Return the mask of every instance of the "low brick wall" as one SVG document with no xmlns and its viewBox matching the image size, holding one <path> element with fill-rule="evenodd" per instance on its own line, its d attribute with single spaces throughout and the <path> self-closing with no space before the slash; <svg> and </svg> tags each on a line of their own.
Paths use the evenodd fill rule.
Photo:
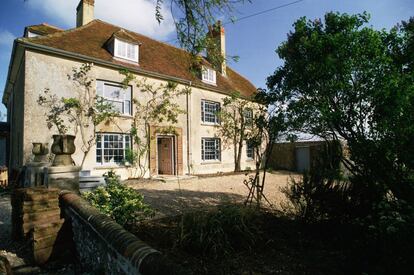
<svg viewBox="0 0 414 275">
<path fill-rule="evenodd" d="M 19 240 L 26 239 L 30 240 L 33 259 L 38 264 L 43 264 L 57 254 L 61 254 L 60 252 L 67 249 L 66 243 L 64 241 L 64 234 L 62 229 L 64 221 L 60 216 L 61 211 L 59 207 L 58 196 L 60 190 L 56 189 L 39 188 L 24 188 L 14 190 L 11 201 L 12 207 L 12 226 L 13 238 Z"/>
<path fill-rule="evenodd" d="M 70 221 L 77 253 L 82 267 L 82 271 L 97 274 L 182 274 L 175 265 L 171 264 L 160 252 L 152 248 L 127 231 L 121 226 L 105 215 L 101 213 L 78 195 L 73 193 L 63 191 L 60 196 L 60 201 L 63 213 L 66 221 Z"/>
</svg>

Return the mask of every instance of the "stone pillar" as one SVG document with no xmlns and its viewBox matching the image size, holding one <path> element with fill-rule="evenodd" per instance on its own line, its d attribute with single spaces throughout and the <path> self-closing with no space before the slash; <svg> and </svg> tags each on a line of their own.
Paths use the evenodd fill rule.
<svg viewBox="0 0 414 275">
<path fill-rule="evenodd" d="M 50 188 L 37 187 L 35 188 L 24 188 L 15 190 L 12 196 L 12 230 L 14 239 L 26 239 L 30 240 L 34 260 L 38 264 L 45 264 L 52 256 L 52 252 L 62 251 L 64 246 L 57 242 L 58 235 L 62 228 L 64 220 L 61 219 L 58 196 L 59 196 L 59 190 Z"/>
</svg>

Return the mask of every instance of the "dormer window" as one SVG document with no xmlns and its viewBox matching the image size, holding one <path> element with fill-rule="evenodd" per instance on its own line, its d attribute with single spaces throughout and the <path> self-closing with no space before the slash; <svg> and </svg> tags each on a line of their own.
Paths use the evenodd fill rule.
<svg viewBox="0 0 414 275">
<path fill-rule="evenodd" d="M 206 83 L 216 85 L 216 71 L 210 68 L 208 68 L 203 66 L 202 69 L 202 81 Z"/>
<path fill-rule="evenodd" d="M 138 63 L 138 53 L 139 55 L 138 45 L 127 42 L 117 39 L 115 39 L 114 42 L 115 43 L 114 48 L 115 49 L 114 56 L 120 58 L 124 59 Z"/>
<path fill-rule="evenodd" d="M 27 37 L 30 38 L 32 38 L 40 36 L 41 35 L 33 32 L 28 31 L 27 33 Z"/>
</svg>

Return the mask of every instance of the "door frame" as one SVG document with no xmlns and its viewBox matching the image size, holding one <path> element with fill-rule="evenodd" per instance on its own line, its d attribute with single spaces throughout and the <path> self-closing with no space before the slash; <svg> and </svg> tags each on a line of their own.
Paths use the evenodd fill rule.
<svg viewBox="0 0 414 275">
<path fill-rule="evenodd" d="M 158 135 L 157 133 L 156 138 L 156 145 L 157 143 L 156 150 L 156 167 L 157 175 L 160 175 L 159 173 L 159 164 L 160 158 L 159 160 L 158 144 L 158 140 L 161 139 L 170 139 L 171 143 L 171 158 L 172 174 L 170 175 L 177 175 L 177 168 L 176 166 L 177 162 L 176 158 L 177 158 L 176 150 L 177 146 L 176 145 L 176 141 L 177 139 L 175 135 L 162 134 Z M 161 175 L 165 175 L 164 174 L 161 174 Z M 169 174 L 165 174 L 166 175 L 168 175 Z"/>
</svg>

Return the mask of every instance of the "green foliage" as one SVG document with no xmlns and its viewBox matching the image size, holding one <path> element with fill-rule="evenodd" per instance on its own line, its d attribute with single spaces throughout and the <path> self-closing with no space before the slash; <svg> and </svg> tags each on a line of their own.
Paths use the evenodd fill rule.
<svg viewBox="0 0 414 275">
<path fill-rule="evenodd" d="M 302 18 L 295 22 L 293 31 L 289 33 L 287 41 L 281 44 L 277 51 L 284 63 L 268 80 L 269 93 L 264 97 L 270 102 L 284 106 L 291 129 L 315 135 L 327 140 L 345 141 L 349 153 L 341 155 L 341 162 L 350 176 L 344 181 L 328 174 L 333 169 L 326 169 L 328 173 L 315 171 L 305 176 L 301 182 L 294 182 L 290 190 L 292 203 L 299 206 L 300 212 L 312 220 L 319 219 L 335 220 L 360 226 L 364 229 L 366 241 L 371 244 L 370 249 L 382 256 L 381 267 L 386 262 L 391 263 L 388 272 L 396 272 L 410 262 L 401 258 L 410 250 L 400 249 L 414 243 L 413 237 L 406 233 L 413 230 L 414 218 L 411 213 L 414 206 L 414 126 L 414 68 L 413 64 L 414 18 L 397 26 L 389 31 L 384 30 L 378 31 L 368 26 L 369 17 L 366 13 L 355 15 L 327 13 L 324 22 L 317 20 L 312 21 Z"/>
<path fill-rule="evenodd" d="M 223 98 L 223 105 L 218 114 L 221 123 L 215 127 L 217 127 L 217 133 L 222 139 L 224 146 L 233 147 L 234 155 L 235 171 L 241 171 L 241 156 L 243 153 L 243 146 L 245 142 L 255 135 L 258 129 L 256 127 L 254 120 L 265 112 L 264 107 L 250 100 L 241 97 L 240 93 L 235 92 L 229 97 Z M 263 143 L 256 144 L 258 149 Z M 250 112 L 250 116 L 246 115 Z"/>
<path fill-rule="evenodd" d="M 92 86 L 93 80 L 88 76 L 94 64 L 85 63 L 78 68 L 73 68 L 71 74 L 68 74 L 68 79 L 72 81 L 75 97 L 63 98 L 58 98 L 55 94 L 51 94 L 49 89 L 44 89 L 44 95 L 40 95 L 37 101 L 39 105 L 47 108 L 46 119 L 47 125 L 50 130 L 54 125 L 60 134 L 65 134 L 72 128 L 75 135 L 80 131 L 82 145 L 81 149 L 84 154 L 81 165 L 82 167 L 88 153 L 95 144 L 96 138 L 96 127 L 101 123 L 110 119 L 118 114 L 113 105 L 105 100 L 101 97 L 97 96 L 95 90 Z"/>
<path fill-rule="evenodd" d="M 207 49 L 211 53 L 209 58 L 214 66 L 218 67 L 224 58 L 218 50 L 217 52 L 216 42 L 208 33 L 212 31 L 216 31 L 214 26 L 217 17 L 225 15 L 231 18 L 235 5 L 246 2 L 250 2 L 250 0 L 178 0 L 170 0 L 172 14 L 175 20 L 176 31 L 178 40 L 181 46 L 189 52 L 192 56 L 192 62 L 200 65 L 198 56 Z M 162 21 L 161 10 L 161 6 L 164 0 L 156 0 L 156 18 L 158 21 Z M 232 59 L 237 60 L 237 56 Z"/>
<path fill-rule="evenodd" d="M 232 205 L 220 205 L 217 210 L 192 212 L 184 215 L 181 222 L 181 231 L 179 237 L 179 244 L 189 251 L 214 257 L 226 255 L 239 248 L 250 248 L 256 241 L 256 234 L 257 229 L 254 223 L 255 211 L 251 208 Z"/>
<path fill-rule="evenodd" d="M 146 79 L 138 80 L 133 74 L 126 70 L 124 70 L 119 72 L 124 76 L 123 85 L 126 86 L 133 84 L 138 88 L 140 100 L 133 100 L 135 108 L 134 116 L 130 131 L 131 136 L 134 142 L 134 162 L 136 170 L 133 177 L 141 178 L 145 175 L 148 168 L 147 162 L 151 138 L 149 130 L 149 126 L 165 125 L 169 125 L 163 129 L 162 134 L 176 134 L 173 125 L 177 123 L 179 115 L 186 113 L 177 102 L 178 97 L 187 95 L 191 93 L 191 88 L 187 86 L 180 88 L 177 83 L 171 82 L 156 84 L 148 83 Z"/>
<path fill-rule="evenodd" d="M 153 216 L 154 212 L 150 207 L 150 206 L 144 203 L 144 197 L 134 189 L 128 187 L 121 183 L 119 177 L 112 171 L 110 171 L 103 176 L 105 176 L 106 186 L 102 187 L 99 187 L 93 191 L 84 194 L 84 198 L 103 213 L 109 216 L 122 226 L 130 226 L 149 217 Z"/>
<path fill-rule="evenodd" d="M 278 48 L 278 54 L 285 62 L 268 80 L 268 85 L 271 91 L 269 95 L 274 101 L 284 103 L 287 108 L 288 117 L 294 128 L 326 139 L 345 140 L 349 146 L 350 158 L 343 158 L 342 162 L 355 177 L 363 176 L 364 180 L 359 183 L 366 186 L 365 192 L 378 195 L 374 200 L 381 201 L 389 191 L 399 198 L 414 203 L 414 176 L 413 147 L 414 128 L 411 123 L 414 119 L 414 76 L 412 63 L 408 49 L 413 42 L 413 31 L 414 19 L 390 31 L 378 31 L 365 26 L 369 18 L 368 14 L 354 15 L 327 13 L 323 24 L 320 20 L 310 21 L 303 18 L 294 23 L 295 30 L 289 34 L 288 40 Z"/>
</svg>

